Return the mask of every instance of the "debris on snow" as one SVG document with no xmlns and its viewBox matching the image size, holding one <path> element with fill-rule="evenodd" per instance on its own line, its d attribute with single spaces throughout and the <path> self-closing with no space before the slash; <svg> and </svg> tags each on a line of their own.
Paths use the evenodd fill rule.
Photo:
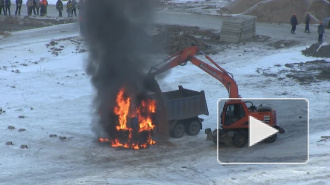
<svg viewBox="0 0 330 185">
<path fill-rule="evenodd" d="M 22 146 L 19 148 L 25 149 L 29 147 L 26 145 L 20 145 Z"/>
<path fill-rule="evenodd" d="M 2 109 L 2 107 L 0 107 L 0 114 L 5 113 L 5 110 Z"/>
<path fill-rule="evenodd" d="M 285 64 L 284 66 L 290 69 L 284 69 L 279 66 L 274 65 L 274 67 L 272 68 L 268 68 L 264 69 L 258 68 L 257 71 L 258 73 L 262 72 L 263 75 L 269 77 L 277 77 L 277 75 L 285 75 L 285 77 L 294 79 L 295 80 L 301 83 L 299 84 L 302 85 L 308 85 L 312 83 L 323 81 L 329 81 L 330 79 L 330 63 L 325 60 L 313 60 L 315 61 L 311 61 L 296 63 Z M 279 68 L 279 71 L 275 74 L 269 72 L 270 69 L 275 69 L 275 67 Z M 281 76 L 279 80 L 284 80 Z"/>
<path fill-rule="evenodd" d="M 321 136 L 321 140 L 317 141 L 320 142 L 326 142 L 330 140 L 330 136 Z"/>
<path fill-rule="evenodd" d="M 65 136 L 59 136 L 59 139 L 63 141 L 67 139 L 67 137 Z"/>
<path fill-rule="evenodd" d="M 55 134 L 50 134 L 50 136 L 51 138 L 56 137 L 58 136 Z"/>
<path fill-rule="evenodd" d="M 59 44 L 53 40 L 48 44 L 52 46 Z"/>
<path fill-rule="evenodd" d="M 20 73 L 20 70 L 16 69 L 17 70 L 12 70 L 12 72 L 16 73 Z"/>
<path fill-rule="evenodd" d="M 280 41 L 276 41 L 268 44 L 268 46 L 274 47 L 275 49 L 288 48 L 295 46 L 301 43 L 298 42 L 300 41 L 290 40 L 278 40 Z"/>
<path fill-rule="evenodd" d="M 14 130 L 16 128 L 13 126 L 8 126 L 9 131 L 10 130 Z"/>
<path fill-rule="evenodd" d="M 17 131 L 19 132 L 23 132 L 27 130 L 23 128 L 22 128 L 21 128 Z"/>
<path fill-rule="evenodd" d="M 7 140 L 6 145 L 13 145 L 13 142 L 12 141 L 8 141 Z"/>
</svg>

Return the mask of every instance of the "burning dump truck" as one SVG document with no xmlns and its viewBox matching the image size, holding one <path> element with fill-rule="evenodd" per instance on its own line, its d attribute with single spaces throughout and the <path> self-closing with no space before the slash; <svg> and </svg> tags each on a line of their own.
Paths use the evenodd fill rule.
<svg viewBox="0 0 330 185">
<path fill-rule="evenodd" d="M 113 133 L 110 138 L 99 138 L 99 142 L 109 142 L 112 147 L 119 147 L 135 149 L 147 148 L 147 147 L 156 143 L 152 138 L 155 132 L 157 132 L 156 128 L 163 128 L 157 120 L 161 119 L 162 110 L 161 106 L 157 106 L 157 98 L 156 94 L 151 94 L 144 97 L 143 96 L 137 97 L 128 96 L 124 88 L 121 88 L 117 95 L 116 104 L 109 114 L 109 119 L 116 124 L 108 124 L 109 126 L 114 125 Z M 202 128 L 203 119 L 197 117 L 202 114 L 207 115 L 209 114 L 206 102 L 204 90 L 201 92 L 185 89 L 180 85 L 178 90 L 170 91 L 162 93 L 162 95 L 165 101 L 167 116 L 166 115 L 168 126 L 166 127 L 173 138 L 179 138 L 183 136 L 185 132 L 189 135 L 197 135 Z"/>
</svg>

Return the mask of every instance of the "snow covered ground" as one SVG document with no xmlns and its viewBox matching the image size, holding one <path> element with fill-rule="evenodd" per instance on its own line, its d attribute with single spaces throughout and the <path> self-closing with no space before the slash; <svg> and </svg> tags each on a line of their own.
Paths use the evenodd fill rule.
<svg viewBox="0 0 330 185">
<path fill-rule="evenodd" d="M 321 135 L 329 135 L 328 126 L 329 114 L 325 113 L 325 108 L 329 106 L 329 82 L 324 82 L 302 87 L 289 78 L 279 82 L 269 77 L 264 77 L 256 72 L 257 68 L 265 69 L 269 67 L 276 73 L 279 69 L 274 68 L 274 64 L 280 64 L 281 68 L 285 68 L 284 64 L 316 59 L 303 56 L 300 51 L 305 48 L 299 47 L 279 51 L 266 50 L 257 46 L 236 46 L 211 57 L 223 67 L 235 75 L 241 95 L 246 98 L 307 98 L 310 103 L 310 162 L 305 165 L 221 165 L 217 163 L 216 146 L 211 142 L 205 141 L 205 134 L 201 133 L 195 137 L 185 136 L 180 139 L 171 139 L 175 146 L 165 146 L 155 145 L 145 150 L 136 151 L 115 149 L 105 145 L 101 145 L 96 142 L 90 128 L 91 114 L 91 105 L 93 97 L 93 92 L 89 80 L 84 71 L 84 60 L 87 56 L 86 52 L 80 52 L 83 46 L 79 37 L 75 36 L 58 40 L 51 46 L 46 47 L 56 35 L 51 35 L 48 41 L 33 42 L 31 37 L 31 44 L 18 45 L 14 43 L 1 48 L 0 86 L 2 94 L 0 104 L 4 112 L 0 114 L 1 128 L 0 148 L 2 156 L 0 160 L 0 174 L 1 184 L 130 184 L 220 184 L 224 183 L 239 184 L 246 182 L 250 184 L 297 183 L 301 184 L 310 183 L 326 184 L 329 177 L 329 158 L 330 140 L 319 142 Z M 210 115 L 205 117 L 204 128 L 216 128 L 216 103 L 219 98 L 227 97 L 227 93 L 221 84 L 199 69 L 189 63 L 188 65 L 174 69 L 160 82 L 164 91 L 177 89 L 177 85 L 196 90 L 205 90 L 209 109 Z M 58 48 L 62 49 L 57 56 L 51 53 Z M 6 145 L 7 141 L 12 141 L 14 145 Z M 20 145 L 27 145 L 28 148 L 22 149 Z M 244 47 L 252 52 L 243 52 Z M 11 125 L 16 129 L 8 129 Z M 53 133 L 58 137 L 50 137 Z M 262 85 L 267 83 L 266 88 Z"/>
<path fill-rule="evenodd" d="M 218 15 L 219 13 L 216 11 L 218 10 L 228 3 L 228 0 L 166 0 L 162 2 L 164 2 L 167 6 L 168 7 L 164 9 L 167 10 L 182 12 L 182 11 L 182 9 L 186 9 L 183 12 L 197 13 L 200 14 Z M 48 4 L 51 5 L 55 5 L 57 1 L 58 0 L 48 0 Z M 62 0 L 62 1 L 65 5 L 69 1 L 67 0 Z M 79 2 L 79 0 L 75 1 Z"/>
<path fill-rule="evenodd" d="M 138 151 L 117 149 L 98 143 L 89 126 L 92 118 L 91 109 L 94 92 L 84 68 L 84 62 L 88 54 L 84 50 L 83 41 L 77 33 L 65 36 L 62 32 L 50 32 L 54 27 L 23 31 L 12 34 L 12 43 L 0 41 L 0 86 L 1 94 L 0 105 L 1 109 L 0 120 L 0 184 L 142 184 L 327 184 L 330 178 L 329 167 L 330 140 L 321 140 L 320 136 L 330 136 L 329 125 L 330 116 L 327 111 L 329 107 L 330 91 L 329 81 L 301 85 L 278 71 L 288 68 L 284 64 L 310 61 L 322 58 L 305 57 L 300 52 L 307 46 L 299 46 L 277 50 L 266 48 L 255 42 L 250 42 L 243 45 L 229 45 L 226 49 L 211 57 L 222 67 L 232 73 L 239 87 L 240 95 L 245 98 L 307 98 L 309 102 L 310 129 L 309 148 L 310 157 L 308 163 L 303 165 L 220 165 L 217 161 L 217 149 L 213 143 L 205 140 L 206 136 L 202 130 L 197 136 L 185 136 L 179 139 L 170 139 L 174 146 L 154 145 L 147 149 Z M 174 90 L 178 85 L 198 91 L 205 90 L 210 116 L 204 116 L 203 128 L 216 128 L 217 114 L 217 99 L 228 97 L 227 91 L 221 84 L 198 68 L 188 63 L 186 66 L 173 69 L 160 82 L 163 91 Z M 299 132 L 294 132 L 289 126 L 289 135 L 279 135 L 279 140 L 273 144 L 287 142 L 299 137 Z M 273 77 L 262 75 L 261 70 L 277 74 L 285 79 L 280 81 Z M 32 34 L 40 31 L 44 33 L 41 37 L 37 36 L 20 40 L 20 35 Z M 228 151 L 245 150 L 228 147 Z M 61 29 L 67 25 L 60 25 L 55 27 Z M 203 56 L 197 56 L 204 61 L 208 61 Z M 20 148 L 25 144 L 29 148 Z"/>
</svg>

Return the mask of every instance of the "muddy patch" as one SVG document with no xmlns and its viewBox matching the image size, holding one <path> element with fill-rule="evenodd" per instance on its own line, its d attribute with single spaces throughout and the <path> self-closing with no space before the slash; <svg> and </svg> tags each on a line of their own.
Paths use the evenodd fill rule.
<svg viewBox="0 0 330 185">
<path fill-rule="evenodd" d="M 256 35 L 256 36 L 249 38 L 243 41 L 245 42 L 242 43 L 247 42 L 254 42 L 258 43 L 267 42 L 271 39 L 271 37 L 262 35 Z"/>
<path fill-rule="evenodd" d="M 49 52 L 56 56 L 60 55 L 62 52 L 62 51 L 66 49 L 64 45 L 67 45 L 64 43 L 70 41 L 70 45 L 74 45 L 75 47 L 75 51 L 72 51 L 72 53 L 82 53 L 87 52 L 87 49 L 84 47 L 83 40 L 79 39 L 79 37 L 67 37 L 69 38 L 55 39 L 46 44 L 46 47 L 49 48 Z"/>
<path fill-rule="evenodd" d="M 219 37 L 219 33 L 217 33 L 213 30 L 200 29 L 199 27 L 180 26 L 174 25 L 157 25 L 154 31 L 152 41 L 155 47 L 156 52 L 164 52 L 168 54 L 173 54 L 186 48 L 190 46 L 196 46 L 200 49 L 206 53 L 210 54 L 214 54 L 220 52 L 212 46 L 220 44 Z"/>
<path fill-rule="evenodd" d="M 268 46 L 270 46 L 276 49 L 287 48 L 289 48 L 300 44 L 300 42 L 299 41 L 289 40 L 278 40 L 280 41 L 273 42 L 268 44 Z"/>
<path fill-rule="evenodd" d="M 23 17 L 3 16 L 1 16 L 0 19 L 1 25 L 0 29 L 2 32 L 9 31 L 9 32 L 29 29 L 42 27 L 60 24 L 70 23 L 75 22 L 75 20 L 71 18 L 66 18 L 46 17 L 31 17 L 27 16 Z"/>
<path fill-rule="evenodd" d="M 150 32 L 153 35 L 152 40 L 154 47 L 153 47 L 156 53 L 164 53 L 172 55 L 188 47 L 193 46 L 197 46 L 201 50 L 207 54 L 216 54 L 228 48 L 229 45 L 233 44 L 220 41 L 220 35 L 219 30 L 205 29 L 200 28 L 196 26 L 194 27 L 187 26 L 169 25 L 156 25 L 154 30 Z M 270 37 L 260 35 L 247 39 L 237 45 L 244 45 L 247 43 L 262 43 L 269 42 Z M 291 47 L 299 42 L 292 42 L 290 45 L 288 40 L 284 47 Z"/>
<path fill-rule="evenodd" d="M 277 73 L 271 73 L 270 74 L 269 69 L 262 69 L 258 68 L 257 72 L 263 74 L 264 76 L 277 78 L 280 81 L 286 79 L 284 78 L 289 78 L 293 79 L 298 82 L 299 82 L 300 85 L 307 85 L 313 83 L 325 81 L 330 81 L 330 62 L 328 62 L 324 60 L 313 60 L 315 61 L 301 62 L 302 63 L 285 64 L 285 68 L 280 69 Z M 274 67 L 281 67 L 283 66 L 276 65 Z"/>
</svg>

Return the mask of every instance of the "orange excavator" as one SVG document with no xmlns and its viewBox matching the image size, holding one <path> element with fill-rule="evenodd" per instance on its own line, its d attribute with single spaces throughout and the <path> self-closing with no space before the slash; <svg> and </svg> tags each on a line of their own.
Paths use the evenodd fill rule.
<svg viewBox="0 0 330 185">
<path fill-rule="evenodd" d="M 158 65 L 151 68 L 147 76 L 147 79 L 154 79 L 155 76 L 170 69 L 180 65 L 183 66 L 189 61 L 222 83 L 228 91 L 229 96 L 229 100 L 224 103 L 223 110 L 219 119 L 221 120 L 221 128 L 217 129 L 212 132 L 210 128 L 204 130 L 207 135 L 207 139 L 217 143 L 217 135 L 220 143 L 232 144 L 236 147 L 243 147 L 247 142 L 248 138 L 249 120 L 249 116 L 252 116 L 257 119 L 262 121 L 275 129 L 279 130 L 279 133 L 284 133 L 284 129 L 278 126 L 276 120 L 276 110 L 274 110 L 270 107 L 261 105 L 257 107 L 250 101 L 243 101 L 238 92 L 238 87 L 233 77 L 233 75 L 221 67 L 208 56 L 206 55 L 195 46 L 191 46 L 165 59 L 164 62 Z M 208 64 L 195 57 L 195 56 L 200 51 L 215 67 Z M 264 140 L 267 143 L 275 142 L 278 134 L 275 134 Z"/>
</svg>

